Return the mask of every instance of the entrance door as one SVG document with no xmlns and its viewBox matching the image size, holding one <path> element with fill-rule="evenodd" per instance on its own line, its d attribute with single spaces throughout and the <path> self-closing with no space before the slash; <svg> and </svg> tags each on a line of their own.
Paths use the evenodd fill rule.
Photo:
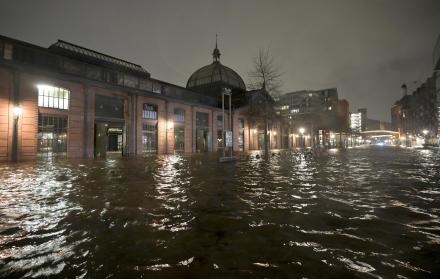
<svg viewBox="0 0 440 279">
<path fill-rule="evenodd" d="M 107 132 L 108 124 L 104 123 L 95 123 L 95 127 L 94 148 L 94 153 L 95 157 L 99 158 L 100 157 L 105 157 L 107 149 L 108 143 L 108 139 Z"/>
<path fill-rule="evenodd" d="M 108 152 L 120 154 L 122 155 L 123 149 L 123 123 L 101 122 L 96 122 L 95 125 L 94 156 L 98 158 L 101 157 L 105 157 Z"/>
<path fill-rule="evenodd" d="M 199 128 L 197 128 L 196 133 L 196 148 L 197 152 L 207 152 L 208 150 L 208 130 Z"/>
</svg>

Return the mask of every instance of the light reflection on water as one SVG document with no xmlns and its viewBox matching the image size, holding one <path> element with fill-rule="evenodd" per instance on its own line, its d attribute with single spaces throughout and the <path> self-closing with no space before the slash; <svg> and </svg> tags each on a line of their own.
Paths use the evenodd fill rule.
<svg viewBox="0 0 440 279">
<path fill-rule="evenodd" d="M 269 159 L 257 158 L 254 153 L 244 160 L 235 163 L 219 164 L 213 155 L 180 156 L 176 155 L 141 158 L 110 158 L 103 160 L 60 161 L 45 164 L 25 163 L 14 165 L 0 165 L 0 277 L 136 277 L 145 276 L 168 277 L 302 277 L 312 278 L 333 277 L 439 278 L 440 274 L 440 160 L 438 151 L 371 147 L 353 149 L 314 156 L 299 152 L 282 152 L 271 155 Z"/>
</svg>

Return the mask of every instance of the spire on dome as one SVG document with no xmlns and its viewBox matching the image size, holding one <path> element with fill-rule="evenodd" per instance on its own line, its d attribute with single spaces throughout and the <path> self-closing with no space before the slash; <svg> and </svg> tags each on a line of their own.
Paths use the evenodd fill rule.
<svg viewBox="0 0 440 279">
<path fill-rule="evenodd" d="M 220 59 L 220 55 L 221 55 L 219 50 L 218 48 L 217 39 L 218 37 L 216 33 L 216 45 L 214 50 L 213 53 L 212 52 L 214 62 L 218 62 Z"/>
</svg>

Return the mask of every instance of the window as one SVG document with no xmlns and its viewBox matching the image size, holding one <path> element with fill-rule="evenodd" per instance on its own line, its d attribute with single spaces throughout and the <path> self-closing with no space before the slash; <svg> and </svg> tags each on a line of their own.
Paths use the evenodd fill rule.
<svg viewBox="0 0 440 279">
<path fill-rule="evenodd" d="M 47 85 L 38 85 L 38 106 L 43 107 L 59 109 L 69 109 L 69 98 L 70 92 L 66 89 L 51 86 Z"/>
<path fill-rule="evenodd" d="M 146 119 L 151 119 L 156 120 L 157 118 L 157 107 L 156 105 L 148 104 L 144 104 L 143 107 L 143 118 Z"/>
<path fill-rule="evenodd" d="M 184 125 L 181 123 L 177 123 L 174 127 L 174 150 L 177 151 L 184 151 L 185 142 L 184 133 L 185 135 L 184 129 Z"/>
<path fill-rule="evenodd" d="M 239 150 L 242 151 L 244 150 L 244 119 L 240 119 L 242 118 L 238 119 L 238 127 L 239 129 L 238 134 L 238 140 Z"/>
<path fill-rule="evenodd" d="M 196 148 L 197 152 L 207 152 L 209 148 L 208 146 L 209 142 L 208 136 L 209 132 L 209 117 L 208 113 L 196 112 Z"/>
<path fill-rule="evenodd" d="M 60 156 L 65 156 L 67 151 L 67 116 L 58 116 L 39 114 L 38 117 L 38 132 L 37 147 L 38 155 L 44 157 Z"/>
<path fill-rule="evenodd" d="M 96 96 L 95 94 L 95 117 L 100 118 L 115 118 L 124 119 L 124 99 L 120 97 L 115 97 L 105 96 L 97 94 Z"/>
<path fill-rule="evenodd" d="M 185 118 L 185 110 L 180 108 L 175 108 L 174 111 L 174 121 L 177 122 L 184 122 Z"/>
<path fill-rule="evenodd" d="M 196 112 L 196 126 L 199 127 L 209 127 L 208 114 L 209 113 Z"/>
<path fill-rule="evenodd" d="M 4 59 L 11 60 L 12 60 L 13 52 L 13 48 L 11 44 L 5 43 L 3 53 L 4 51 L 3 55 Z"/>
<path fill-rule="evenodd" d="M 223 127 L 223 115 L 217 115 L 217 127 L 220 129 L 224 128 Z"/>
<path fill-rule="evenodd" d="M 157 151 L 157 124 L 143 124 L 142 137 L 142 152 L 145 153 L 153 153 Z"/>
</svg>

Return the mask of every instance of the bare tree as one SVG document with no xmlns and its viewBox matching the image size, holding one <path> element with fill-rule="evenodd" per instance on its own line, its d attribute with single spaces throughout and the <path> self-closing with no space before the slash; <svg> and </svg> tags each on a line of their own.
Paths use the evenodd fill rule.
<svg viewBox="0 0 440 279">
<path fill-rule="evenodd" d="M 278 66 L 275 62 L 273 57 L 270 52 L 269 48 L 265 48 L 259 50 L 258 56 L 253 59 L 253 68 L 248 74 L 250 82 L 247 86 L 251 89 L 265 89 L 272 97 L 277 98 L 281 94 L 281 90 L 282 82 L 281 78 L 283 74 L 280 70 Z"/>
</svg>

